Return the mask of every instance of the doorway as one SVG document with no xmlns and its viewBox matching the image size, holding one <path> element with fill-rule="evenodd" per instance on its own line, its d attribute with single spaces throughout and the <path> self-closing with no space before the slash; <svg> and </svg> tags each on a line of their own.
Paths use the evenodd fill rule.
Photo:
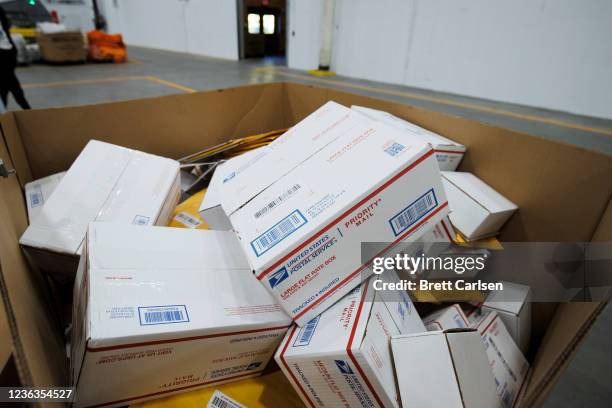
<svg viewBox="0 0 612 408">
<path fill-rule="evenodd" d="M 286 50 L 286 0 L 241 0 L 239 6 L 239 20 L 240 18 L 239 30 L 241 50 L 241 58 L 263 58 L 271 60 L 276 64 L 285 64 Z"/>
</svg>

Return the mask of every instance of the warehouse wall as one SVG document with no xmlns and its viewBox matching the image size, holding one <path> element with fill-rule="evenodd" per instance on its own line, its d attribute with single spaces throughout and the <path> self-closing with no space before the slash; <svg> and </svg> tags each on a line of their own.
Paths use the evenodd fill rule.
<svg viewBox="0 0 612 408">
<path fill-rule="evenodd" d="M 361 0 L 336 0 L 335 32 L 332 67 L 340 75 L 399 84 L 604 118 L 612 118 L 612 48 L 609 44 L 612 33 L 610 21 L 612 2 L 605 0 L 587 0 L 579 2 L 571 0 L 474 0 L 467 2 L 448 0 L 380 0 L 376 2 Z M 314 14 L 297 14 L 297 20 L 289 20 L 290 27 L 316 27 L 314 20 L 321 18 Z M 291 68 L 309 69 L 318 66 L 316 61 L 290 58 L 288 62 Z M 290 36 L 289 49 L 294 48 L 295 38 Z M 302 42 L 298 48 L 311 49 Z"/>
<path fill-rule="evenodd" d="M 287 54 L 287 63 L 289 67 L 297 69 L 307 70 L 317 68 L 319 64 L 319 58 L 321 26 L 320 23 L 323 7 L 323 0 L 288 0 L 287 18 L 288 26 L 287 32 L 289 36 Z"/>
<path fill-rule="evenodd" d="M 109 32 L 121 32 L 127 44 L 209 56 L 230 59 L 238 59 L 237 12 L 236 2 L 231 0 L 102 0 L 103 12 L 109 24 Z"/>
</svg>

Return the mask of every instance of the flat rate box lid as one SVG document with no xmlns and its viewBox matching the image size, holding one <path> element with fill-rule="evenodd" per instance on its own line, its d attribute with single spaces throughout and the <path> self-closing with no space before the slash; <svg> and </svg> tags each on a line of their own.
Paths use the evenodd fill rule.
<svg viewBox="0 0 612 408">
<path fill-rule="evenodd" d="M 230 219 L 239 236 L 252 267 L 257 271 L 269 265 L 313 233 L 347 210 L 355 203 L 390 180 L 402 171 L 406 172 L 414 167 L 414 172 L 430 171 L 415 165 L 425 160 L 432 151 L 432 147 L 417 136 L 409 137 L 393 127 L 371 120 L 360 114 L 335 104 L 333 115 L 327 112 L 326 117 L 333 117 L 325 127 L 339 134 L 333 140 L 287 173 L 281 176 L 270 186 L 230 215 Z M 439 181 L 437 166 L 434 173 L 426 173 L 413 183 L 415 191 L 430 191 L 435 199 L 431 202 L 436 205 L 445 201 L 444 197 L 434 196 L 442 189 L 434 191 L 429 180 L 436 177 Z M 321 134 L 322 122 L 311 123 L 310 116 L 290 130 L 302 132 L 301 137 L 309 141 L 313 134 Z M 267 163 L 267 158 L 262 158 L 257 164 Z M 329 102 L 314 113 L 328 108 Z"/>
<path fill-rule="evenodd" d="M 91 223 L 89 229 L 87 243 L 90 330 L 88 347 L 103 347 L 150 340 L 165 340 L 193 335 L 224 333 L 239 330 L 289 326 L 290 320 L 272 297 L 256 280 L 251 272 L 233 232 L 197 230 L 161 227 L 142 227 L 113 223 Z"/>
<path fill-rule="evenodd" d="M 453 172 L 441 171 L 442 177 L 462 191 L 491 213 L 495 213 L 507 211 L 513 211 L 519 208 L 513 203 L 473 174 L 465 172 Z M 452 202 L 451 204 L 451 212 L 452 210 Z"/>
<path fill-rule="evenodd" d="M 395 116 L 387 112 L 361 106 L 354 105 L 350 108 L 371 118 L 391 125 L 401 129 L 416 133 L 433 146 L 438 147 L 444 146 L 458 152 L 465 152 L 466 150 L 465 146 L 459 143 L 431 131 Z"/>
<path fill-rule="evenodd" d="M 266 145 L 259 148 L 246 152 L 238 156 L 234 157 L 219 165 L 215 169 L 210 181 L 205 195 L 198 212 L 205 212 L 216 207 L 221 205 L 221 185 L 230 180 L 247 168 L 261 157 L 265 155 L 268 149 Z"/>
<path fill-rule="evenodd" d="M 260 193 L 334 141 L 348 133 L 353 132 L 356 126 L 363 126 L 370 121 L 362 115 L 337 103 L 330 101 L 319 108 L 274 141 L 268 145 L 268 150 L 265 156 L 255 162 L 239 174 L 223 183 L 221 194 L 222 206 L 228 215 L 232 214 Z"/>
<path fill-rule="evenodd" d="M 394 331 L 404 334 L 422 332 L 426 330 L 412 302 L 408 296 L 395 291 L 376 291 L 371 284 L 376 278 L 386 282 L 396 282 L 400 279 L 394 274 L 386 273 L 382 275 L 372 277 L 354 289 L 342 298 L 331 307 L 302 327 L 294 327 L 295 333 L 289 333 L 290 343 L 285 352 L 281 353 L 281 357 L 288 357 L 320 355 L 344 351 L 349 347 L 354 350 L 359 349 L 365 336 L 367 335 L 369 322 L 374 312 L 382 307 L 388 315 L 390 320 L 395 327 Z"/>
<path fill-rule="evenodd" d="M 56 188 L 54 192 L 19 240 L 22 245 L 45 249 L 68 254 L 79 254 L 87 229 L 88 223 L 92 221 L 116 221 L 130 224 L 147 225 L 154 224 L 178 175 L 179 165 L 176 161 L 99 141 L 91 140 L 79 155 Z"/>
</svg>

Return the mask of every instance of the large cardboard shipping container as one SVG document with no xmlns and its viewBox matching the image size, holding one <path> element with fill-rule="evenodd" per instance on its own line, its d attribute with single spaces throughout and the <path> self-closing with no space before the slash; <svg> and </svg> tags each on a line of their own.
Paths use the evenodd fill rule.
<svg viewBox="0 0 612 408">
<path fill-rule="evenodd" d="M 53 313 L 46 303 L 47 295 L 39 275 L 28 267 L 17 241 L 27 226 L 27 214 L 23 191 L 24 183 L 67 169 L 90 139 L 97 139 L 172 158 L 178 158 L 229 139 L 291 126 L 330 99 L 347 106 L 358 105 L 384 110 L 465 145 L 467 152 L 458 170 L 473 173 L 521 208 L 506 224 L 499 239 L 504 241 L 612 241 L 612 184 L 612 160 L 609 156 L 537 137 L 407 105 L 334 90 L 290 83 L 273 83 L 190 94 L 67 108 L 10 112 L 0 117 L 1 132 L 0 157 L 8 167 L 16 169 L 17 174 L 0 180 L 0 288 L 5 316 L 0 318 L 0 333 L 10 333 L 10 344 L 22 383 L 29 386 L 62 385 L 68 382 L 68 367 L 60 329 Z M 603 307 L 602 303 L 533 303 L 533 330 L 530 349 L 537 353 L 531 360 L 532 371 L 525 387 L 523 406 L 538 405 L 545 399 Z M 2 321 L 6 317 L 9 330 L 2 330 Z"/>
</svg>

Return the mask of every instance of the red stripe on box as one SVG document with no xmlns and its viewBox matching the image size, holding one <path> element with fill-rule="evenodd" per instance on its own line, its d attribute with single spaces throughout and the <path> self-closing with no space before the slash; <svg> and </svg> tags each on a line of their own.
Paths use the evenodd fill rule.
<svg viewBox="0 0 612 408">
<path fill-rule="evenodd" d="M 256 278 L 260 280 L 277 267 L 297 252 L 313 241 L 319 236 L 334 226 L 351 213 L 392 184 L 427 158 L 433 154 L 433 150 L 430 149 L 424 154 L 412 163 L 398 173 L 367 196 L 343 213 L 312 236 L 276 262 L 257 276 Z"/>
</svg>

